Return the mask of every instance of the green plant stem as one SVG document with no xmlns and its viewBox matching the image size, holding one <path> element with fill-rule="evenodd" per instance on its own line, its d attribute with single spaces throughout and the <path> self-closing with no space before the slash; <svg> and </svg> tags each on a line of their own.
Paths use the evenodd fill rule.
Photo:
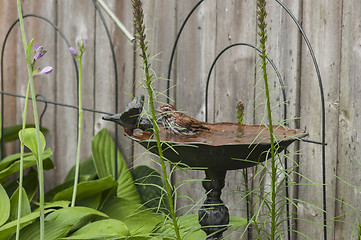
<svg viewBox="0 0 361 240">
<path fill-rule="evenodd" d="M 145 84 L 148 92 L 149 104 L 151 109 L 152 121 L 157 144 L 157 148 L 161 164 L 163 176 L 164 181 L 168 199 L 169 203 L 170 211 L 177 240 L 181 240 L 181 238 L 175 212 L 171 188 L 169 182 L 165 164 L 165 160 L 161 144 L 159 133 L 159 127 L 157 123 L 156 118 L 154 103 L 154 91 L 152 87 L 152 75 L 149 71 L 150 67 L 148 60 L 147 45 L 145 31 L 145 26 L 143 25 L 143 21 L 144 15 L 142 7 L 142 2 L 139 0 L 133 0 L 134 15 L 136 26 L 136 36 L 139 40 L 141 52 L 140 56 L 142 57 L 143 61 L 143 68 L 145 76 Z"/>
<path fill-rule="evenodd" d="M 23 20 L 20 0 L 17 0 L 17 5 L 19 20 L 25 55 L 27 63 L 28 76 L 32 101 L 33 106 L 34 120 L 36 131 L 36 138 L 38 150 L 38 158 L 37 165 L 38 169 L 39 187 L 39 200 L 40 208 L 39 212 L 40 216 L 40 240 L 44 240 L 44 189 L 43 168 L 42 155 L 40 137 L 40 131 L 38 117 L 35 90 L 33 80 L 33 71 L 30 58 L 26 55 L 26 50 L 28 46 L 26 39 L 26 37 Z M 19 195 L 20 197 L 20 192 Z"/>
<path fill-rule="evenodd" d="M 80 157 L 81 147 L 82 126 L 83 120 L 82 97 L 82 90 L 81 92 L 82 84 L 82 62 L 81 57 L 82 59 L 82 52 L 79 58 L 79 63 L 78 82 L 79 82 L 78 87 L 78 109 L 79 113 L 78 120 L 78 139 L 77 148 L 76 163 L 75 174 L 73 192 L 72 198 L 71 207 L 74 207 L 75 205 L 76 200 L 77 188 L 79 176 Z"/>
<path fill-rule="evenodd" d="M 269 128 L 270 140 L 271 149 L 270 147 L 271 161 L 271 210 L 271 239 L 274 240 L 276 236 L 276 232 L 277 225 L 276 220 L 277 216 L 276 211 L 276 185 L 277 171 L 275 159 L 275 148 L 273 126 L 272 113 L 270 101 L 270 95 L 268 79 L 267 68 L 267 51 L 266 46 L 267 36 L 265 20 L 266 14 L 265 10 L 266 2 L 267 1 L 263 0 L 260 4 L 260 12 L 261 16 L 259 16 L 259 22 L 260 32 L 259 34 L 261 38 L 260 40 L 260 44 L 262 51 L 260 55 L 261 59 L 261 65 L 264 82 L 265 86 L 266 102 Z"/>
<path fill-rule="evenodd" d="M 175 213 L 174 205 L 173 201 L 171 188 L 168 179 L 163 152 L 160 139 L 159 132 L 159 127 L 156 120 L 155 107 L 154 108 L 153 90 L 151 84 L 150 74 L 149 73 L 147 60 L 145 58 L 144 69 L 146 77 L 146 85 L 148 92 L 149 99 L 149 103 L 151 108 L 152 120 L 154 128 L 154 133 L 156 137 L 157 145 L 157 147 L 160 159 L 162 170 L 164 180 L 167 193 L 170 210 L 173 223 L 177 239 L 181 240 L 181 238 L 177 221 Z"/>
<path fill-rule="evenodd" d="M 26 95 L 25 100 L 24 111 L 23 115 L 22 132 L 21 138 L 22 138 L 21 142 L 20 157 L 20 162 L 19 181 L 18 206 L 17 221 L 16 236 L 16 240 L 19 240 L 20 236 L 20 222 L 22 207 L 22 200 L 23 172 L 23 166 L 24 160 L 23 162 L 24 156 L 24 134 L 26 126 L 27 111 L 29 94 L 30 88 L 30 83 L 28 83 Z"/>
</svg>

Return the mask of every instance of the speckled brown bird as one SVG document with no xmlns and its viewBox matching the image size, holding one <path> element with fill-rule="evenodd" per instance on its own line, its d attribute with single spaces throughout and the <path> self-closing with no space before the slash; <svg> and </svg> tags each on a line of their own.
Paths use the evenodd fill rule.
<svg viewBox="0 0 361 240">
<path fill-rule="evenodd" d="M 165 104 L 160 106 L 160 110 L 159 111 L 161 114 L 162 118 L 162 122 L 164 126 L 167 131 L 174 134 L 185 135 L 192 135 L 202 131 L 210 131 L 210 129 L 206 126 L 204 122 L 199 121 L 184 114 L 176 110 L 176 109 L 173 105 L 169 104 Z"/>
</svg>

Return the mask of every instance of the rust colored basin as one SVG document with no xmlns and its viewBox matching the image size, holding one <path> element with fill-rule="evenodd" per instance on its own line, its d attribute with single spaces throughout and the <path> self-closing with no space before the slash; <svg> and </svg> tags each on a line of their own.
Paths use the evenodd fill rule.
<svg viewBox="0 0 361 240">
<path fill-rule="evenodd" d="M 203 132 L 192 135 L 176 135 L 168 133 L 165 129 L 160 129 L 160 138 L 163 143 L 164 156 L 172 162 L 180 162 L 194 168 L 203 168 L 225 170 L 241 169 L 253 166 L 266 160 L 267 152 L 270 148 L 269 129 L 263 125 L 246 125 L 234 123 L 217 123 L 215 124 L 207 124 L 211 131 Z M 278 151 L 280 152 L 294 141 L 308 135 L 302 130 L 298 130 L 277 126 L 273 126 L 275 138 L 279 146 Z M 152 133 L 143 131 L 139 129 L 133 130 L 124 128 L 124 135 L 136 141 L 153 153 L 158 154 L 155 138 Z M 173 149 L 169 148 L 170 143 Z"/>
</svg>

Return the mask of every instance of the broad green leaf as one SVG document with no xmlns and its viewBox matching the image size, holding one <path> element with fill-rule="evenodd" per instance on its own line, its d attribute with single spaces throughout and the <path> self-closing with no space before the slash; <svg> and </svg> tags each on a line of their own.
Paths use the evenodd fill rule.
<svg viewBox="0 0 361 240">
<path fill-rule="evenodd" d="M 95 195 L 100 193 L 106 190 L 117 186 L 117 181 L 113 180 L 111 176 L 108 177 L 91 181 L 79 183 L 77 189 L 77 200 L 83 199 L 83 198 Z M 71 200 L 73 191 L 73 187 L 64 190 L 60 192 L 55 195 L 53 201 L 62 200 Z"/>
<path fill-rule="evenodd" d="M 63 223 L 59 222 L 58 222 L 49 221 L 44 223 L 44 230 L 45 228 L 44 235 L 44 239 L 49 240 L 58 240 L 58 239 L 66 236 L 70 230 L 71 226 L 67 225 Z M 20 232 L 20 240 L 40 239 L 40 223 L 41 222 L 37 221 L 23 228 Z M 14 235 L 9 239 L 14 240 L 15 240 L 15 235 Z"/>
<path fill-rule="evenodd" d="M 10 165 L 16 161 L 20 159 L 20 153 L 15 153 L 17 154 L 13 154 L 4 158 L 4 159 L 0 161 L 0 171 L 4 170 L 5 169 Z M 26 157 L 33 155 L 32 153 L 24 153 L 23 157 L 25 158 Z"/>
<path fill-rule="evenodd" d="M 107 220 L 102 220 L 98 221 L 88 224 L 80 229 L 78 230 L 70 236 L 62 239 L 89 239 L 87 240 L 94 239 L 113 239 L 129 236 L 130 234 L 125 224 L 122 222 L 118 220 L 114 219 L 105 219 Z"/>
<path fill-rule="evenodd" d="M 11 208 L 10 209 L 10 214 L 9 221 L 16 220 L 18 216 L 18 211 L 19 193 L 19 187 L 14 193 L 10 199 Z M 31 213 L 31 210 L 30 203 L 25 190 L 22 186 L 21 188 L 22 193 L 21 208 L 21 217 L 25 216 Z"/>
<path fill-rule="evenodd" d="M 22 141 L 26 147 L 28 147 L 34 155 L 38 156 L 38 154 L 42 155 L 45 148 L 46 143 L 45 138 L 42 132 L 38 132 L 40 133 L 40 153 L 38 153 L 38 145 L 36 135 L 36 129 L 34 128 L 26 128 L 24 131 L 22 130 L 19 131 L 19 137 L 20 141 Z M 23 138 L 24 136 L 24 140 Z"/>
<path fill-rule="evenodd" d="M 103 129 L 99 131 L 92 141 L 92 153 L 97 173 L 99 178 L 103 178 L 109 176 L 114 176 L 115 163 L 115 144 L 107 129 Z M 117 196 L 132 201 L 139 203 L 141 202 L 139 194 L 135 186 L 133 179 L 125 161 L 117 148 L 117 159 L 118 167 L 117 171 L 118 175 L 118 183 Z"/>
<path fill-rule="evenodd" d="M 38 178 L 37 171 L 32 168 L 30 168 L 29 172 L 24 176 L 23 183 L 23 187 L 25 190 L 27 194 L 29 201 L 31 201 L 35 194 L 37 190 L 38 184 Z M 19 179 L 16 179 L 10 182 L 6 182 L 4 185 L 4 189 L 5 188 L 9 196 L 12 196 L 13 194 L 17 189 L 19 185 Z"/>
<path fill-rule="evenodd" d="M 90 208 L 94 209 L 98 209 L 101 203 L 102 198 L 102 194 L 98 194 L 91 196 L 78 200 L 77 201 L 77 206 L 81 206 Z"/>
<path fill-rule="evenodd" d="M 96 171 L 92 156 L 90 156 L 90 157 L 80 163 L 79 168 L 79 172 L 80 176 L 82 176 L 85 181 L 91 180 L 95 178 L 97 174 Z M 73 180 L 75 176 L 75 164 L 68 173 L 67 177 L 65 178 L 64 182 L 66 182 L 70 180 Z"/>
<path fill-rule="evenodd" d="M 2 226 L 8 219 L 10 215 L 10 200 L 5 190 L 1 184 L 0 185 L 0 221 L 0 226 Z"/>
<path fill-rule="evenodd" d="M 52 201 L 55 195 L 60 192 L 69 188 L 73 187 L 74 185 L 74 179 L 66 181 L 62 184 L 56 186 L 52 189 L 45 193 L 45 194 L 44 198 L 46 202 Z M 79 178 L 79 183 L 83 182 L 87 180 L 87 177 L 81 176 Z"/>
<path fill-rule="evenodd" d="M 189 215 L 185 215 L 178 218 L 177 220 L 182 239 L 193 240 L 206 239 L 206 235 L 201 229 L 201 227 L 198 221 L 198 214 L 191 214 Z M 161 226 L 157 231 L 160 237 L 171 237 L 175 236 L 175 233 L 173 223 L 169 218 L 165 224 L 161 225 Z M 247 225 L 247 220 L 243 218 L 236 217 L 230 216 L 230 222 L 227 227 L 242 227 Z"/>
<path fill-rule="evenodd" d="M 182 216 L 178 218 L 177 219 L 179 229 L 182 239 L 192 240 L 205 239 L 206 239 L 206 235 L 201 229 L 201 227 L 198 221 L 198 215 L 196 214 L 191 214 L 189 215 Z M 164 225 L 163 223 L 157 232 L 161 235 L 158 236 L 165 238 L 171 238 L 175 236 L 175 232 L 174 228 L 173 223 L 169 218 Z"/>
<path fill-rule="evenodd" d="M 16 160 L 6 168 L 0 171 L 0 182 L 4 181 L 5 180 L 11 175 L 19 171 L 20 169 L 20 160 Z M 49 169 L 54 168 L 54 165 L 50 157 L 52 154 L 50 148 L 46 150 L 45 150 L 42 156 L 44 165 L 44 169 L 48 170 Z M 32 154 L 25 157 L 24 158 L 24 169 L 36 165 L 37 160 L 36 159 L 34 154 Z"/>
<path fill-rule="evenodd" d="M 0 240 L 5 240 L 13 234 L 16 230 L 17 224 L 17 220 L 14 220 L 0 227 Z M 22 228 L 27 225 L 29 224 L 39 217 L 39 212 L 34 212 L 30 214 L 21 218 L 20 221 L 20 228 Z M 50 209 L 45 211 L 45 215 L 46 214 L 55 210 L 52 209 Z"/>
<path fill-rule="evenodd" d="M 66 207 L 68 208 L 63 208 L 58 210 L 51 213 L 46 217 L 45 221 L 50 221 L 59 222 L 72 226 L 71 231 L 73 231 L 79 228 L 78 226 L 80 225 L 84 225 L 89 222 L 97 216 L 100 217 L 104 218 L 108 218 L 109 217 L 105 214 L 94 209 L 85 207 Z"/>
<path fill-rule="evenodd" d="M 15 125 L 13 126 L 5 127 L 3 133 L 4 140 L 5 144 L 7 142 L 18 140 L 19 140 L 19 136 L 18 135 L 19 131 L 22 129 L 22 125 Z M 33 124 L 26 124 L 25 128 L 33 128 L 36 126 Z M 46 133 L 47 133 L 50 131 L 46 128 L 41 127 L 41 132 Z"/>
<path fill-rule="evenodd" d="M 156 170 L 151 168 L 147 166 L 142 165 L 134 168 L 131 172 L 133 176 L 137 189 L 140 194 L 141 200 L 143 204 L 147 207 L 157 212 L 159 210 L 167 214 L 169 213 L 169 207 L 167 198 L 161 196 L 164 195 L 165 190 L 161 190 L 164 189 L 162 177 L 160 175 Z"/>
<path fill-rule="evenodd" d="M 160 214 L 157 214 L 140 204 L 132 202 L 128 200 L 114 197 L 114 198 L 107 202 L 101 211 L 107 214 L 111 218 L 120 220 L 126 224 L 131 234 L 132 235 L 147 234 L 153 231 L 156 226 L 164 221 L 164 216 Z"/>
<path fill-rule="evenodd" d="M 69 201 L 57 201 L 53 202 L 49 202 L 45 203 L 44 208 L 44 209 L 59 208 L 65 208 L 69 206 L 71 202 Z M 34 212 L 39 211 L 39 208 L 38 208 L 34 210 Z"/>
</svg>

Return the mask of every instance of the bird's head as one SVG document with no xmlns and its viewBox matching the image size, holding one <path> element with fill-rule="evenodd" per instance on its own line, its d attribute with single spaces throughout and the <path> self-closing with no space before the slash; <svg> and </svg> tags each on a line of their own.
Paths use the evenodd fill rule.
<svg viewBox="0 0 361 240">
<path fill-rule="evenodd" d="M 169 104 L 165 104 L 161 105 L 158 111 L 159 112 L 162 114 L 166 114 L 168 113 L 175 112 L 177 111 L 175 107 L 173 105 Z"/>
</svg>

